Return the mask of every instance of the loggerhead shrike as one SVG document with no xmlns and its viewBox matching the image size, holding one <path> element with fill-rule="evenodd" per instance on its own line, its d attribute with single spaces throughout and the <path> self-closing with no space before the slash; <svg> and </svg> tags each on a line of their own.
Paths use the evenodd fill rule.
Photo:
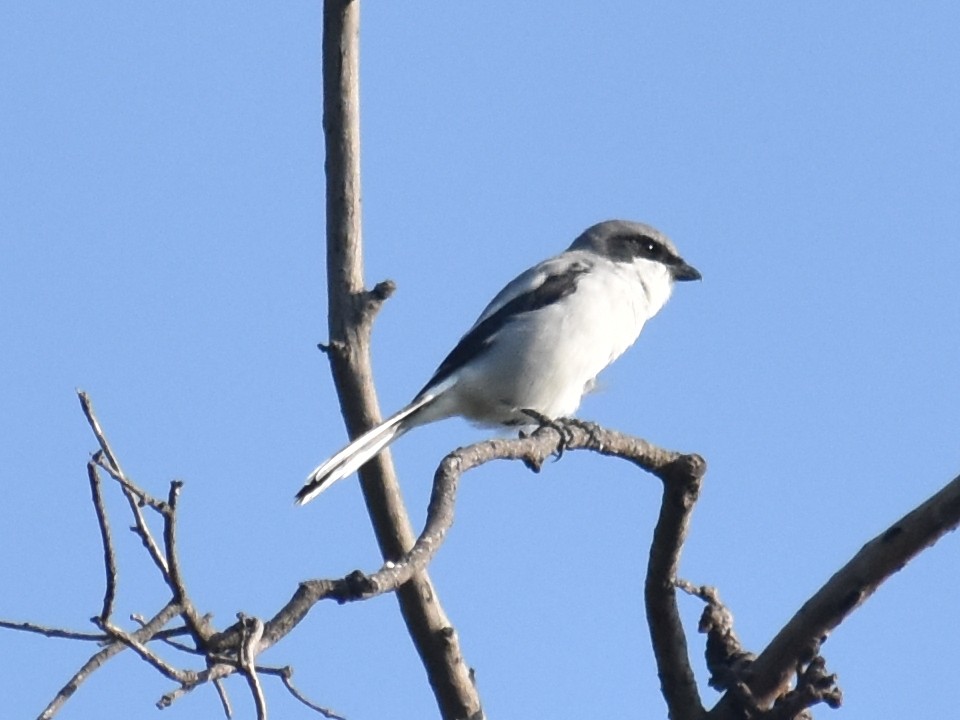
<svg viewBox="0 0 960 720">
<path fill-rule="evenodd" d="M 411 428 L 457 415 L 480 424 L 516 426 L 536 424 L 532 417 L 555 419 L 570 416 L 577 410 L 583 395 L 594 386 L 596 376 L 636 341 L 646 321 L 664 307 L 675 282 L 701 279 L 700 272 L 685 262 L 667 237 L 646 224 L 612 219 L 592 226 L 582 233 L 565 252 L 529 268 L 499 292 L 409 405 L 366 432 L 314 470 L 296 496 L 297 504 L 307 503 L 339 479 L 347 477 Z"/>
</svg>

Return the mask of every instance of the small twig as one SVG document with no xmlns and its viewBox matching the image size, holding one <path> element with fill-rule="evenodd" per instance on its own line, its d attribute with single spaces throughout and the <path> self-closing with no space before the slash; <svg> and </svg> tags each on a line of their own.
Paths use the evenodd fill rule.
<svg viewBox="0 0 960 720">
<path fill-rule="evenodd" d="M 756 656 L 744 649 L 734 630 L 732 612 L 721 602 L 717 589 L 709 586 L 696 586 L 685 580 L 679 578 L 674 582 L 679 589 L 704 601 L 705 605 L 699 622 L 698 631 L 707 635 L 705 656 L 707 667 L 711 674 L 709 685 L 718 690 L 722 691 L 741 686 L 748 679 L 747 674 L 752 663 Z"/>
<path fill-rule="evenodd" d="M 392 280 L 388 279 L 377 283 L 373 288 L 365 293 L 364 299 L 368 313 L 375 313 L 379 311 L 381 305 L 395 293 L 396 289 L 396 283 Z"/>
<path fill-rule="evenodd" d="M 331 720 L 346 720 L 346 718 L 330 709 L 319 705 L 311 701 L 307 698 L 294 686 L 292 681 L 293 669 L 287 665 L 279 674 L 283 683 L 292 696 L 303 704 L 321 714 L 325 717 Z"/>
<path fill-rule="evenodd" d="M 82 410 L 107 460 L 112 467 L 119 470 L 119 464 L 93 410 L 92 402 L 86 392 L 78 389 L 77 392 L 81 405 Z"/>
<path fill-rule="evenodd" d="M 97 464 L 92 460 L 87 463 L 88 477 L 102 542 L 105 573 L 105 588 L 102 608 L 98 618 L 104 622 L 108 621 L 113 612 L 117 583 L 117 569 L 116 560 L 106 508 L 103 500 L 102 487 Z"/>
<path fill-rule="evenodd" d="M 133 483 L 125 476 L 94 412 L 90 398 L 85 392 L 77 390 L 83 412 L 101 448 L 100 452 L 94 455 L 93 462 L 103 469 L 120 484 L 135 520 L 135 530 L 154 562 L 166 578 L 168 572 L 165 559 L 153 537 L 140 509 L 140 504 L 145 503 L 159 511 L 158 502 Z"/>
<path fill-rule="evenodd" d="M 165 576 L 167 571 L 164 559 L 140 510 L 140 505 L 145 504 L 162 513 L 162 504 L 144 491 L 126 477 L 105 435 L 93 409 L 91 400 L 85 392 L 78 391 L 83 411 L 99 443 L 101 450 L 94 454 L 93 461 L 120 484 L 135 520 L 135 531 L 158 567 Z"/>
<path fill-rule="evenodd" d="M 172 647 L 187 653 L 196 654 L 205 654 L 200 649 L 177 642 L 171 639 L 175 637 L 190 636 L 191 634 L 190 629 L 184 626 L 167 629 L 156 633 L 152 639 L 164 642 Z M 147 622 L 140 614 L 134 613 L 130 615 L 130 619 L 142 626 Z"/>
<path fill-rule="evenodd" d="M 55 696 L 39 716 L 37 720 L 50 720 L 76 691 L 83 682 L 95 671 L 104 665 L 107 660 L 121 651 L 127 646 L 120 642 L 114 642 L 92 656 L 68 681 Z M 179 607 L 174 603 L 169 603 L 159 613 L 131 636 L 139 642 L 147 640 L 155 634 L 174 617 L 179 613 Z"/>
<path fill-rule="evenodd" d="M 122 470 L 111 465 L 101 450 L 93 454 L 93 461 L 113 478 L 119 484 L 129 500 L 136 502 L 138 508 L 147 506 L 161 514 L 165 511 L 165 506 L 163 501 L 156 499 L 137 485 L 127 477 Z"/>
<path fill-rule="evenodd" d="M 102 622 L 101 626 L 110 636 L 128 647 L 167 678 L 183 684 L 196 681 L 197 672 L 189 670 L 181 670 L 172 666 L 151 650 L 133 634 L 129 634 L 108 622 Z"/>
<path fill-rule="evenodd" d="M 75 640 L 90 641 L 101 642 L 108 639 L 108 636 L 102 633 L 90 633 L 50 627 L 28 622 L 21 622 L 4 620 L 0 620 L 0 628 L 15 630 L 39 634 L 48 637 Z"/>
<path fill-rule="evenodd" d="M 798 672 L 797 686 L 778 699 L 773 708 L 763 715 L 763 720 L 795 720 L 805 715 L 809 717 L 808 709 L 822 702 L 834 710 L 842 705 L 842 692 L 837 683 L 837 675 L 826 673 L 826 662 L 819 654 L 804 668 Z"/>
<path fill-rule="evenodd" d="M 163 515 L 164 524 L 163 535 L 166 552 L 166 564 L 169 570 L 165 578 L 174 598 L 181 606 L 183 618 L 193 634 L 198 647 L 204 647 L 212 632 L 208 624 L 193 605 L 189 598 L 179 563 L 177 537 L 177 511 L 179 495 L 183 482 L 173 481 L 170 485 L 168 498 Z"/>
<path fill-rule="evenodd" d="M 205 670 L 195 673 L 195 678 L 176 689 L 164 694 L 156 703 L 156 707 L 164 709 L 170 706 L 180 698 L 207 682 L 215 684 L 221 679 L 233 674 L 237 670 L 236 665 L 217 663 Z"/>
<path fill-rule="evenodd" d="M 225 686 L 221 678 L 212 681 L 222 705 L 225 716 L 229 719 L 233 717 L 233 713 L 231 703 Z"/>
</svg>

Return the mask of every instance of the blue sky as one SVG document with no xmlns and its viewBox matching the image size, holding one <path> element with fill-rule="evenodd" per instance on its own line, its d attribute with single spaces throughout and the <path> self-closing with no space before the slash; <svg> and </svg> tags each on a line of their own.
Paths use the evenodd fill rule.
<svg viewBox="0 0 960 720">
<path fill-rule="evenodd" d="M 809 595 L 867 540 L 958 473 L 960 343 L 960 8 L 954 3 L 554 3 L 494 3 L 365 3 L 362 32 L 362 115 L 365 234 L 369 283 L 389 277 L 400 286 L 375 325 L 374 358 L 383 410 L 405 404 L 494 293 L 521 269 L 564 248 L 585 226 L 613 216 L 647 221 L 668 233 L 705 280 L 684 285 L 581 408 L 581 416 L 708 459 L 709 472 L 681 567 L 686 579 L 719 586 L 746 646 L 758 651 Z M 103 569 L 83 463 L 96 445 L 79 411 L 74 388 L 88 390 L 126 471 L 157 494 L 182 478 L 182 551 L 189 586 L 202 609 L 226 625 L 238 610 L 268 616 L 306 579 L 377 567 L 377 556 L 356 481 L 344 481 L 304 510 L 291 504 L 304 475 L 346 439 L 327 367 L 315 344 L 326 339 L 319 3 L 59 3 L 0 4 L 0 328 L 5 502 L 0 513 L 0 616 L 84 629 L 101 602 Z M 642 574 L 659 496 L 656 481 L 612 460 L 572 452 L 537 475 L 503 463 L 472 472 L 463 483 L 456 524 L 431 570 L 491 717 L 664 717 L 642 609 Z M 828 640 L 823 652 L 846 694 L 838 719 L 951 715 L 959 644 L 953 616 L 960 587 L 956 537 L 951 535 L 892 580 Z M 322 605 L 263 661 L 294 665 L 301 689 L 352 719 L 433 717 L 435 705 L 392 597 L 346 607 Z M 10 717 L 33 717 L 95 648 L 5 632 L 0 690 Z M 143 718 L 170 684 L 132 657 L 119 657 L 81 688 L 60 717 Z M 448 450 L 486 435 L 457 420 L 405 436 L 394 453 L 415 524 L 422 521 L 433 467 Z M 120 614 L 156 612 L 164 596 L 113 497 L 114 526 L 121 541 Z M 181 719 L 216 717 L 217 696 L 204 688 L 163 713 Z M 278 718 L 314 717 L 266 678 L 271 707 Z M 243 684 L 235 680 L 231 692 L 240 717 L 253 715 Z M 692 633 L 700 605 L 683 601 Z M 700 637 L 691 646 L 700 669 Z"/>
</svg>

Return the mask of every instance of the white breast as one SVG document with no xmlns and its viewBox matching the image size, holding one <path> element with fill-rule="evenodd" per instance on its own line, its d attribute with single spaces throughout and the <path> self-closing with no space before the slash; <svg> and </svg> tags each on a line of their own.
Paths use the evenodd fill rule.
<svg viewBox="0 0 960 720">
<path fill-rule="evenodd" d="M 532 409 L 551 418 L 573 415 L 596 376 L 635 342 L 647 320 L 659 311 L 669 297 L 672 284 L 666 270 L 661 264 L 639 259 L 630 265 L 594 257 L 595 268 L 580 278 L 575 291 L 552 305 L 519 316 L 495 336 L 488 351 L 458 375 L 455 391 L 459 413 L 482 423 L 514 423 L 528 420 L 519 410 Z"/>
</svg>

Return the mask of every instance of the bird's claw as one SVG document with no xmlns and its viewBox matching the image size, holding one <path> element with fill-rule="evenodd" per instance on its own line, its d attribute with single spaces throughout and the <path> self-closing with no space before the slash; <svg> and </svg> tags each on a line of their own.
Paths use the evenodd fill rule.
<svg viewBox="0 0 960 720">
<path fill-rule="evenodd" d="M 553 453 L 555 457 L 555 461 L 559 461 L 567 447 L 573 440 L 573 435 L 567 424 L 577 424 L 580 422 L 567 419 L 561 419 L 555 420 L 535 410 L 529 409 L 523 409 L 522 412 L 533 420 L 539 425 L 538 429 L 545 427 L 552 429 L 557 432 L 559 436 L 559 440 L 556 451 Z"/>
</svg>

